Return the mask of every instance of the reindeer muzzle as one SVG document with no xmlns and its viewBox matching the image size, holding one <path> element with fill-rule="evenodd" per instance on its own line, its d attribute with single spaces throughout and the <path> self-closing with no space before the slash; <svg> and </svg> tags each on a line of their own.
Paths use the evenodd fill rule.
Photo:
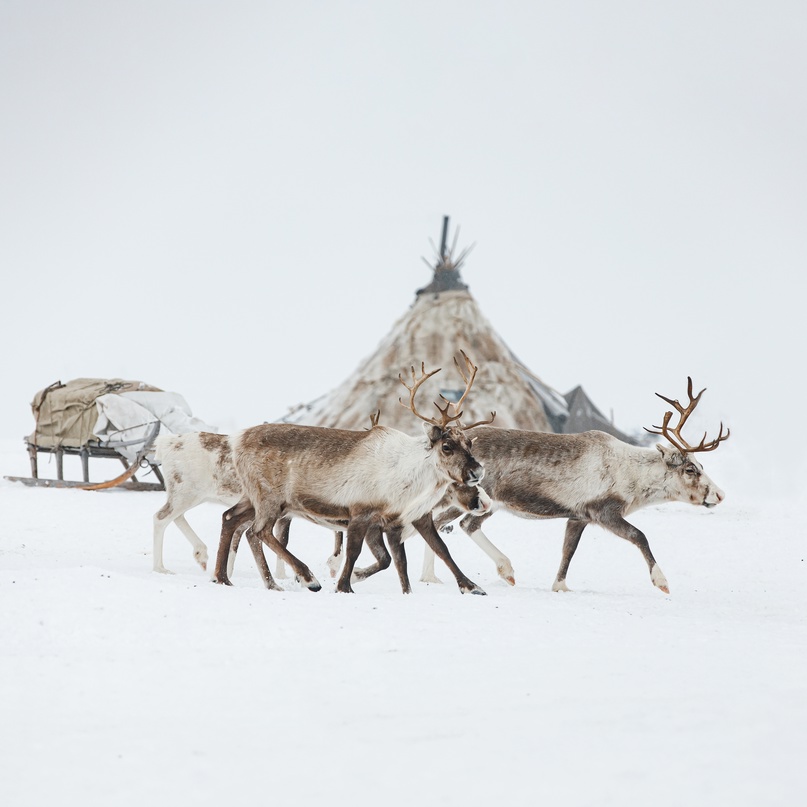
<svg viewBox="0 0 807 807">
<path fill-rule="evenodd" d="M 481 496 L 475 496 L 471 503 L 469 512 L 474 515 L 483 515 L 490 510 L 490 504 L 482 500 Z"/>
<path fill-rule="evenodd" d="M 707 494 L 703 502 L 703 506 L 710 509 L 722 502 L 726 495 L 720 490 L 716 489 L 712 489 Z"/>
</svg>

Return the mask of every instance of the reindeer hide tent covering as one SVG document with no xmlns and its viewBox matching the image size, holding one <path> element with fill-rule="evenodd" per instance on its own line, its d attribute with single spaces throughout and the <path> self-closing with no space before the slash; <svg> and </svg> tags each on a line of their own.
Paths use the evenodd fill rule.
<svg viewBox="0 0 807 807">
<path fill-rule="evenodd" d="M 466 386 L 453 362 L 462 348 L 479 369 L 472 390 L 463 408 L 465 423 L 486 419 L 491 411 L 497 411 L 495 425 L 505 427 L 552 431 L 546 411 L 559 415 L 567 409 L 563 397 L 534 377 L 510 352 L 484 317 L 468 291 L 450 290 L 436 294 L 419 295 L 411 309 L 399 319 L 377 349 L 350 377 L 331 393 L 290 413 L 284 420 L 304 424 L 353 429 L 367 427 L 371 413 L 380 410 L 380 423 L 413 434 L 420 433 L 421 422 L 397 401 L 408 402 L 408 393 L 399 381 L 399 372 L 411 387 L 412 381 L 409 367 L 414 366 L 419 377 L 423 361 L 428 372 L 440 367 L 442 371 L 426 382 L 418 394 L 418 408 L 424 415 L 435 416 L 437 412 L 430 402 L 438 401 L 441 394 L 450 400 L 457 400 Z"/>
<path fill-rule="evenodd" d="M 399 398 L 408 404 L 408 394 L 399 381 L 399 372 L 411 387 L 412 381 L 410 367 L 414 366 L 419 377 L 423 361 L 427 372 L 440 367 L 441 371 L 422 385 L 416 404 L 422 414 L 432 416 L 438 414 L 431 401 L 438 401 L 441 394 L 450 400 L 457 400 L 466 386 L 454 364 L 462 349 L 479 369 L 472 389 L 463 407 L 465 424 L 480 421 L 496 411 L 495 427 L 562 432 L 570 419 L 569 401 L 528 369 L 512 352 L 482 313 L 476 301 L 460 278 L 459 270 L 469 250 L 454 258 L 454 248 L 446 248 L 447 217 L 444 221 L 442 246 L 432 267 L 434 274 L 431 284 L 417 291 L 414 303 L 397 321 L 375 351 L 337 388 L 308 404 L 299 404 L 280 420 L 286 422 L 356 430 L 368 427 L 370 414 L 380 410 L 380 423 L 411 434 L 420 434 L 421 421 L 399 403 Z M 587 424 L 581 416 L 574 421 L 575 431 L 608 426 L 607 430 L 628 442 L 635 442 L 611 426 L 591 403 L 585 413 L 600 416 Z"/>
</svg>

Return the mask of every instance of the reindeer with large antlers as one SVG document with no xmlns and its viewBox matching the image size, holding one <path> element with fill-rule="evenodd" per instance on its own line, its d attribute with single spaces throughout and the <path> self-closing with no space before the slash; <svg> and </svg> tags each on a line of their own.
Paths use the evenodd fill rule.
<svg viewBox="0 0 807 807">
<path fill-rule="evenodd" d="M 417 438 L 388 427 L 375 425 L 368 431 L 353 431 L 287 424 L 266 424 L 246 429 L 232 438 L 232 459 L 245 497 L 224 515 L 214 581 L 228 584 L 227 563 L 234 532 L 248 519 L 254 522 L 246 535 L 267 588 L 276 588 L 260 543 L 265 541 L 309 589 L 318 590 L 320 585 L 308 567 L 295 557 L 272 533 L 276 521 L 290 517 L 300 517 L 335 530 L 347 528 L 345 561 L 336 590 L 349 593 L 352 572 L 366 535 L 371 531 L 385 530 L 396 565 L 402 562 L 400 538 L 406 527 L 411 524 L 452 571 L 462 592 L 485 594 L 455 564 L 432 522 L 431 512 L 452 483 L 473 487 L 480 484 L 484 470 L 471 454 L 471 441 L 459 423 L 460 413 L 449 415 L 449 406 L 440 409 L 440 419 L 420 415 L 414 402 L 420 386 L 438 371 L 426 372 L 424 363 L 419 378 L 412 367 L 412 386 L 404 384 L 410 392 L 408 408 L 424 422 L 424 437 Z M 468 394 L 475 374 L 474 367 L 461 400 Z"/>
<path fill-rule="evenodd" d="M 498 509 L 527 519 L 567 518 L 561 563 L 552 590 L 568 591 L 565 577 L 585 527 L 593 522 L 636 545 L 645 559 L 654 585 L 669 594 L 669 586 L 651 551 L 646 536 L 626 520 L 627 515 L 649 505 L 673 501 L 713 507 L 722 501 L 725 495 L 706 474 L 694 454 L 715 450 L 731 433 L 721 425 L 717 438 L 708 442 L 705 435 L 697 445 L 691 445 L 680 433 L 705 390 L 693 397 L 691 377 L 688 381 L 688 405 L 656 394 L 672 406 L 679 416 L 678 424 L 670 428 L 673 411 L 666 412 L 661 426 L 646 430 L 665 437 L 673 447 L 659 444 L 652 448 L 633 446 L 597 430 L 578 434 L 558 434 L 481 427 L 474 437 L 474 455 L 486 466 L 485 489 L 493 500 L 491 512 L 482 516 L 466 515 L 460 522 L 462 529 L 495 561 L 499 575 L 512 585 L 515 581 L 511 561 L 487 539 L 480 527 Z M 427 547 L 422 580 L 436 581 L 433 568 L 434 558 Z M 436 520 L 438 528 L 463 515 L 457 509 L 448 511 Z"/>
</svg>

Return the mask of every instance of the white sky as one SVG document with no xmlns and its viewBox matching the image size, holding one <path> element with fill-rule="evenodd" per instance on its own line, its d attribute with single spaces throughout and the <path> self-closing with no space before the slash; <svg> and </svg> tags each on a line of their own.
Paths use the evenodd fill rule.
<svg viewBox="0 0 807 807">
<path fill-rule="evenodd" d="M 683 396 L 686 375 L 710 389 L 701 407 L 710 431 L 721 417 L 733 428 L 732 444 L 753 475 L 792 465 L 789 441 L 807 393 L 800 360 L 807 342 L 802 302 L 807 253 L 807 6 L 803 3 L 471 2 L 44 2 L 0 0 L 0 260 L 3 282 L 0 328 L 4 393 L 0 398 L 0 433 L 19 438 L 34 427 L 28 403 L 37 390 L 58 379 L 86 376 L 138 378 L 184 395 L 197 415 L 226 431 L 264 421 L 334 388 L 369 354 L 430 278 L 420 256 L 429 256 L 445 213 L 461 226 L 460 245 L 477 243 L 462 274 L 489 320 L 526 365 L 562 393 L 581 382 L 597 404 L 627 430 L 658 421 L 663 407 L 652 392 Z"/>
</svg>

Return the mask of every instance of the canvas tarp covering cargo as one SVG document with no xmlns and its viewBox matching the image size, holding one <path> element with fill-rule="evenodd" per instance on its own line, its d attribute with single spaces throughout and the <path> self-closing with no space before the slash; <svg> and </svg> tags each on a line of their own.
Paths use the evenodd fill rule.
<svg viewBox="0 0 807 807">
<path fill-rule="evenodd" d="M 65 383 L 57 382 L 38 392 L 31 404 L 36 425 L 34 433 L 29 436 L 28 441 L 43 448 L 68 447 L 82 447 L 95 438 L 94 429 L 98 418 L 97 399 L 105 394 L 137 390 L 161 391 L 159 389 L 139 381 L 129 381 L 118 379 L 79 378 Z"/>
<path fill-rule="evenodd" d="M 27 438 L 29 443 L 43 449 L 58 448 L 79 448 L 92 444 L 98 444 L 114 448 L 125 456 L 133 457 L 138 450 L 137 442 L 145 440 L 152 424 L 159 421 L 164 430 L 171 433 L 184 433 L 201 430 L 216 432 L 215 428 L 192 416 L 191 409 L 180 394 L 165 391 L 144 382 L 119 379 L 80 378 L 65 383 L 57 382 L 37 393 L 31 405 L 36 423 L 35 431 Z"/>
</svg>

